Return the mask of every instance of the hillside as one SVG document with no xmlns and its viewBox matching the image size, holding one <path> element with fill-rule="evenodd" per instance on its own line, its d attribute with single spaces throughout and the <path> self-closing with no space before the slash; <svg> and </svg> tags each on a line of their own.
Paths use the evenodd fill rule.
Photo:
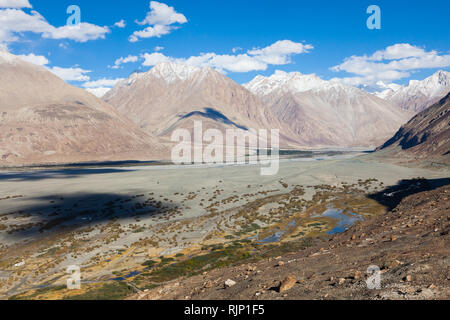
<svg viewBox="0 0 450 320">
<path fill-rule="evenodd" d="M 325 81 L 314 75 L 304 75 L 297 72 L 289 73 L 278 71 L 273 75 L 269 77 L 259 76 L 244 86 L 257 95 L 267 104 L 280 121 L 292 130 L 302 144 L 317 147 L 375 147 L 391 137 L 413 114 L 407 111 L 403 111 L 386 101 L 357 88 L 345 85 L 336 81 Z"/>
<path fill-rule="evenodd" d="M 418 114 L 405 125 L 388 141 L 379 149 L 380 156 L 403 158 L 413 161 L 435 161 L 450 164 L 450 92 L 442 100 Z"/>
<path fill-rule="evenodd" d="M 28 63 L 5 51 L 0 51 L 0 124 L 2 129 L 0 133 L 0 165 L 9 166 L 42 163 L 61 163 L 65 162 L 154 159 L 167 152 L 157 139 L 143 132 L 109 105 L 82 89 L 71 86 L 44 68 Z"/>
<path fill-rule="evenodd" d="M 446 186 L 434 190 L 426 181 L 419 181 L 419 188 L 414 188 L 415 192 L 410 191 L 412 185 L 417 185 L 417 181 L 410 181 L 385 191 L 400 195 L 393 209 L 375 218 L 359 223 L 343 233 L 324 239 L 305 249 L 281 256 L 212 271 L 197 276 L 176 280 L 159 287 L 132 295 L 129 299 L 136 300 L 191 300 L 256 300 L 349 299 L 378 300 L 448 299 L 450 295 L 448 284 L 448 263 L 449 253 L 447 247 L 450 227 L 447 215 L 450 208 L 448 198 L 450 191 L 449 183 L 441 180 Z M 373 265 L 378 266 L 381 271 L 381 290 L 369 290 L 366 281 L 370 275 L 366 270 Z M 384 203 L 382 192 L 373 196 Z"/>
</svg>

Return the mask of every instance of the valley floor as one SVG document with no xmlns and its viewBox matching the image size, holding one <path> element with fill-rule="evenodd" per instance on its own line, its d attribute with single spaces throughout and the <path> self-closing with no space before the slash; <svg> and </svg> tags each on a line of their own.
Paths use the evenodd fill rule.
<svg viewBox="0 0 450 320">
<path fill-rule="evenodd" d="M 410 195 L 391 211 L 376 218 L 353 227 L 342 234 L 325 241 L 320 241 L 312 247 L 259 262 L 221 269 L 193 277 L 174 281 L 163 286 L 135 294 L 128 299 L 137 300 L 155 299 L 174 300 L 227 300 L 259 300 L 348 299 L 399 300 L 450 299 L 450 200 L 450 185 L 436 190 Z M 380 288 L 369 288 L 366 281 L 375 274 L 368 272 L 368 266 L 377 266 L 380 272 Z M 231 279 L 236 284 L 229 287 L 224 284 Z"/>
<path fill-rule="evenodd" d="M 361 221 L 368 225 L 393 208 L 374 195 L 390 186 L 419 177 L 427 179 L 426 185 L 441 186 L 450 175 L 448 169 L 434 170 L 410 168 L 353 157 L 343 157 L 322 160 L 283 161 L 276 176 L 261 176 L 259 166 L 199 167 L 108 167 L 69 169 L 54 169 L 42 171 L 0 172 L 0 297 L 18 299 L 121 299 L 138 293 L 140 298 L 153 297 L 155 287 L 162 288 L 181 277 L 198 276 L 183 280 L 193 293 L 176 290 L 161 298 L 255 298 L 256 286 L 243 291 L 244 282 L 236 278 L 238 285 L 227 290 L 218 289 L 225 279 L 214 276 L 215 269 L 244 264 L 243 269 L 251 262 L 269 266 L 278 260 L 273 259 L 291 252 L 300 252 L 294 259 L 303 259 L 317 244 Z M 308 279 L 313 273 L 318 275 L 337 267 L 327 248 L 323 248 L 296 277 Z M 68 278 L 66 268 L 77 265 L 81 271 L 81 290 L 68 290 L 65 285 Z M 261 284 L 261 298 L 272 298 L 270 288 L 280 278 L 268 275 Z M 350 273 L 360 269 L 355 266 L 340 275 L 337 268 L 330 283 L 348 284 Z M 344 251 L 353 249 L 346 244 L 340 247 L 343 262 L 366 264 L 371 258 L 367 254 L 362 262 L 355 261 Z M 204 271 L 213 284 L 196 296 L 198 284 Z M 381 253 L 404 241 L 380 242 L 375 239 Z M 427 263 L 437 267 L 448 260 L 438 260 Z M 367 245 L 356 248 L 369 252 L 373 245 Z M 417 252 L 426 252 L 427 244 L 421 244 Z M 422 179 L 404 182 L 413 185 Z M 265 272 L 262 266 L 254 272 L 259 276 L 258 271 Z M 355 243 L 361 244 L 368 233 Z M 392 253 L 392 259 L 404 260 Z M 234 294 L 238 287 L 243 296 Z M 304 297 L 322 297 L 318 294 Z M 347 237 L 347 232 L 337 237 Z"/>
</svg>

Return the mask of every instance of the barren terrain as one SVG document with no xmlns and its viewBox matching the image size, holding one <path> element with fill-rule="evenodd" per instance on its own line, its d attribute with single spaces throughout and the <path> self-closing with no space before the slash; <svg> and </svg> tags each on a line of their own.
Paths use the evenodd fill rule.
<svg viewBox="0 0 450 320">
<path fill-rule="evenodd" d="M 363 221 L 368 223 L 387 212 L 390 207 L 370 196 L 402 180 L 423 177 L 433 182 L 449 177 L 448 169 L 433 170 L 403 167 L 366 160 L 351 154 L 346 156 L 311 159 L 289 159 L 281 162 L 277 176 L 260 176 L 260 166 L 159 166 L 66 168 L 0 173 L 0 266 L 1 296 L 5 298 L 26 299 L 119 299 L 170 283 L 176 279 L 193 276 L 232 265 L 247 264 L 251 261 L 272 264 L 268 260 L 296 251 L 301 258 L 305 253 L 301 250 L 315 246 L 316 241 L 344 231 L 356 223 Z M 81 271 L 81 290 L 66 290 L 67 266 L 79 266 Z M 275 282 L 281 280 L 273 277 L 264 279 Z M 324 260 L 322 268 L 332 268 Z M 223 285 L 221 278 L 216 285 Z M 240 296 L 224 295 L 229 298 Z"/>
</svg>

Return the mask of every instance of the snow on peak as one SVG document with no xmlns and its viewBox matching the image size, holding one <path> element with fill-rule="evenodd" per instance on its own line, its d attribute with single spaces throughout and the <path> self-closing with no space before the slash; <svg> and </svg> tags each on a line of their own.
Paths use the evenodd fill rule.
<svg viewBox="0 0 450 320">
<path fill-rule="evenodd" d="M 299 72 L 294 72 L 288 73 L 283 71 L 277 70 L 271 77 L 265 77 L 260 75 L 256 77 L 251 81 L 243 86 L 255 94 L 264 96 L 278 90 L 295 93 L 304 92 L 313 90 L 316 91 L 325 90 L 333 88 L 338 89 L 344 89 L 348 91 L 354 89 L 354 88 L 345 85 L 337 81 L 326 81 L 314 74 L 305 75 Z"/>
<path fill-rule="evenodd" d="M 392 83 L 387 84 L 382 81 L 378 81 L 376 84 L 374 89 L 372 93 L 376 96 L 382 99 L 386 99 L 393 94 L 402 88 L 404 87 L 398 84 Z"/>
<path fill-rule="evenodd" d="M 386 89 L 390 90 L 395 91 L 399 90 L 402 86 L 398 84 L 392 83 L 387 84 L 382 81 L 379 81 L 375 84 L 381 89 Z"/>
<path fill-rule="evenodd" d="M 199 75 L 202 77 L 198 79 L 203 79 L 206 75 L 211 73 L 212 69 L 210 68 L 202 68 L 186 64 L 184 64 L 173 62 L 167 61 L 156 64 L 153 68 L 146 72 L 136 72 L 131 75 L 129 79 L 121 81 L 118 85 L 120 86 L 125 85 L 130 85 L 136 81 L 140 79 L 146 79 L 157 78 L 163 80 L 168 84 L 172 84 L 178 81 L 184 81 L 192 79 Z"/>
<path fill-rule="evenodd" d="M 389 88 L 379 92 L 374 93 L 379 97 L 392 102 L 405 109 L 412 110 L 419 112 L 447 94 L 450 90 L 450 73 L 442 70 L 435 73 L 429 77 L 423 80 L 410 80 L 407 85 L 396 87 L 389 86 Z"/>
<path fill-rule="evenodd" d="M 197 67 L 189 65 L 176 63 L 172 62 L 163 62 L 154 66 L 148 73 L 154 76 L 164 80 L 168 83 L 172 83 L 178 80 L 184 81 L 191 78 L 203 69 Z"/>
<path fill-rule="evenodd" d="M 421 94 L 428 97 L 432 98 L 441 96 L 445 91 L 449 90 L 450 86 L 450 73 L 445 71 L 440 70 L 435 73 L 429 77 L 421 81 L 417 80 L 411 80 L 407 86 L 403 87 L 394 93 L 403 94 L 414 95 Z"/>
</svg>

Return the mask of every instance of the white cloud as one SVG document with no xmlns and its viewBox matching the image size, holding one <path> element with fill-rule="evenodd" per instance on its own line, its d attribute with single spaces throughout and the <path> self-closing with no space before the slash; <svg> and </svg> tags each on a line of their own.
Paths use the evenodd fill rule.
<svg viewBox="0 0 450 320">
<path fill-rule="evenodd" d="M 28 0 L 0 0 L 0 8 L 32 8 L 32 7 Z"/>
<path fill-rule="evenodd" d="M 162 54 L 158 52 L 156 52 L 149 54 L 150 53 L 146 53 L 140 56 L 144 59 L 144 62 L 141 64 L 144 66 L 153 66 L 159 63 L 173 60 L 175 60 Z"/>
<path fill-rule="evenodd" d="M 141 31 L 137 31 L 132 34 L 129 38 L 130 43 L 131 42 L 136 42 L 141 38 L 150 38 L 155 37 L 160 38 L 164 35 L 168 34 L 172 31 L 173 27 L 169 26 L 160 25 L 156 25 L 153 27 L 148 27 Z"/>
<path fill-rule="evenodd" d="M 154 49 L 155 52 L 158 52 L 164 50 L 164 47 L 160 46 L 156 46 Z"/>
<path fill-rule="evenodd" d="M 85 88 L 91 88 L 108 87 L 112 87 L 124 78 L 110 79 L 103 78 L 95 81 L 85 82 L 82 86 Z"/>
<path fill-rule="evenodd" d="M 65 68 L 57 67 L 48 68 L 49 72 L 50 71 L 62 79 L 66 81 L 89 81 L 90 77 L 86 74 L 92 72 L 89 70 L 85 70 L 77 67 Z"/>
<path fill-rule="evenodd" d="M 187 22 L 186 17 L 182 14 L 176 12 L 173 7 L 170 7 L 166 4 L 155 1 L 150 1 L 150 11 L 142 22 L 138 22 L 138 24 L 143 25 L 169 25 L 177 23 L 183 24 Z"/>
<path fill-rule="evenodd" d="M 392 45 L 382 50 L 380 50 L 369 56 L 353 56 L 347 59 L 341 64 L 330 69 L 336 72 L 345 72 L 356 75 L 351 77 L 341 78 L 340 80 L 349 84 L 355 85 L 366 84 L 370 85 L 380 81 L 389 83 L 393 81 L 411 76 L 411 71 L 430 68 L 441 68 L 450 66 L 450 55 L 439 55 L 437 51 L 427 51 L 422 48 L 405 43 Z"/>
<path fill-rule="evenodd" d="M 308 44 L 298 43 L 288 40 L 282 40 L 278 41 L 270 46 L 260 49 L 254 49 L 247 52 L 259 60 L 264 62 L 268 64 L 278 65 L 282 65 L 290 63 L 290 58 L 293 54 L 297 54 L 306 53 L 315 48 Z"/>
<path fill-rule="evenodd" d="M 214 53 L 207 53 L 196 56 L 192 56 L 188 58 L 176 58 L 165 56 L 163 53 L 155 52 L 151 54 L 147 53 L 140 56 L 144 59 L 143 66 L 153 66 L 159 63 L 167 61 L 199 67 L 210 67 L 224 73 L 228 71 L 233 72 L 246 72 L 260 70 L 266 70 L 268 65 L 245 54 L 235 55 L 218 55 Z"/>
<path fill-rule="evenodd" d="M 89 92 L 97 96 L 98 97 L 102 97 L 116 85 L 118 81 L 125 80 L 122 78 L 112 79 L 108 79 L 104 78 L 95 81 L 85 82 L 82 86 Z"/>
<path fill-rule="evenodd" d="M 115 27 L 121 28 L 125 28 L 126 26 L 125 19 L 124 21 L 123 19 L 119 21 L 114 24 Z"/>
<path fill-rule="evenodd" d="M 168 57 L 159 52 L 147 53 L 140 56 L 144 59 L 143 66 L 153 66 L 161 62 L 169 61 L 177 63 L 186 64 L 201 67 L 210 67 L 224 73 L 229 72 L 240 72 L 259 71 L 266 70 L 269 65 L 283 65 L 291 63 L 291 56 L 297 54 L 309 52 L 314 46 L 295 42 L 288 40 L 283 40 L 275 43 L 270 46 L 260 49 L 256 49 L 250 50 L 246 53 L 233 55 L 221 55 L 214 53 L 204 53 L 197 56 L 192 56 L 188 58 L 178 58 Z"/>
<path fill-rule="evenodd" d="M 209 59 L 205 62 L 212 67 L 220 71 L 243 72 L 255 71 L 260 70 L 267 70 L 267 64 L 245 54 L 241 54 L 237 55 L 214 55 Z"/>
<path fill-rule="evenodd" d="M 102 27 L 88 23 L 81 23 L 75 26 L 65 26 L 56 28 L 52 28 L 50 31 L 42 33 L 44 38 L 57 39 L 69 39 L 73 40 L 77 42 L 86 42 L 90 40 L 103 39 L 105 38 L 105 34 L 110 32 L 108 27 Z"/>
<path fill-rule="evenodd" d="M 17 57 L 27 62 L 40 66 L 44 66 L 48 70 L 57 76 L 65 81 L 88 81 L 91 79 L 87 74 L 91 72 L 90 70 L 85 70 L 76 66 L 68 68 L 58 67 L 56 66 L 50 67 L 47 65 L 51 62 L 44 56 L 36 55 L 32 53 L 24 55 L 17 55 Z M 92 87 L 111 84 L 112 87 L 116 82 L 109 82 L 104 79 L 97 82 L 90 82 L 84 83 Z"/>
<path fill-rule="evenodd" d="M 120 65 L 128 63 L 133 63 L 137 62 L 139 58 L 136 56 L 130 55 L 126 57 L 122 57 L 116 60 L 113 67 L 111 68 L 115 69 L 118 69 Z"/>
<path fill-rule="evenodd" d="M 30 53 L 32 54 L 24 55 L 18 55 L 19 58 L 30 63 L 41 66 L 45 66 L 45 65 L 49 64 L 49 60 L 44 56 L 41 56 L 37 55 Z"/>
<path fill-rule="evenodd" d="M 150 1 L 150 12 L 148 12 L 146 18 L 142 21 L 136 21 L 137 24 L 142 25 L 148 25 L 150 26 L 140 31 L 135 31 L 129 38 L 129 42 L 137 42 L 141 38 L 148 38 L 157 37 L 159 38 L 170 33 L 172 31 L 179 28 L 171 25 L 176 24 L 183 24 L 188 22 L 187 18 L 183 14 L 176 12 L 174 8 L 162 3 L 155 1 Z"/>
<path fill-rule="evenodd" d="M 76 26 L 69 26 L 55 27 L 49 24 L 42 15 L 41 15 L 36 11 L 32 10 L 30 14 L 18 9 L 6 9 L 4 10 L 0 10 L 0 42 L 12 42 L 19 41 L 19 36 L 25 32 L 30 32 L 42 35 L 43 38 L 54 39 L 70 39 L 79 42 L 84 42 L 104 38 L 106 33 L 110 32 L 109 27 L 102 27 L 88 23 L 83 22 Z"/>
<path fill-rule="evenodd" d="M 379 50 L 372 55 L 370 59 L 379 61 L 384 60 L 393 60 L 406 58 L 413 57 L 418 57 L 426 55 L 426 51 L 424 49 L 405 43 L 397 44 L 390 46 L 383 50 Z"/>
<path fill-rule="evenodd" d="M 97 88 L 88 88 L 85 90 L 93 94 L 99 98 L 102 98 L 105 94 L 111 90 L 111 88 L 107 87 L 101 87 Z"/>
</svg>

